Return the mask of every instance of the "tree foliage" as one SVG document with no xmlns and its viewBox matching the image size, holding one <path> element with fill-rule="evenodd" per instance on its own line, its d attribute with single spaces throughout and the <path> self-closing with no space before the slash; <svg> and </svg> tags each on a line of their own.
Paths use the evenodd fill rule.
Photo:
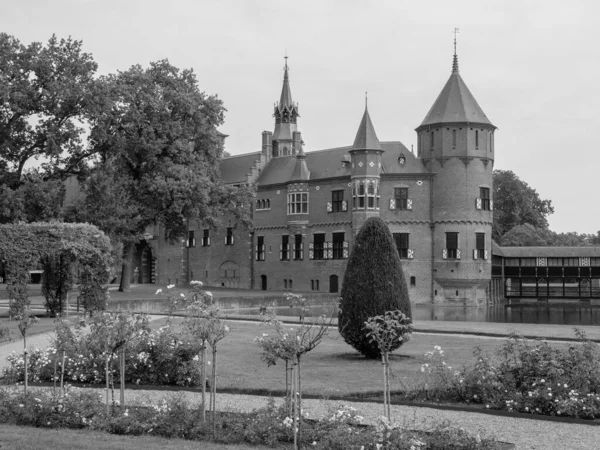
<svg viewBox="0 0 600 450">
<path fill-rule="evenodd" d="M 45 46 L 37 41 L 25 46 L 12 36 L 0 32 L 0 182 L 14 188 L 21 184 L 26 164 L 33 159 L 42 158 L 44 171 L 48 176 L 73 172 L 82 169 L 82 163 L 91 155 L 85 144 L 85 126 L 101 97 L 97 95 L 97 85 L 94 77 L 97 67 L 91 55 L 83 52 L 81 42 L 70 38 L 59 40 L 53 35 Z"/>
<path fill-rule="evenodd" d="M 174 240 L 180 238 L 187 232 L 187 219 L 197 219 L 215 227 L 220 216 L 227 212 L 246 225 L 250 224 L 248 205 L 250 201 L 250 190 L 243 188 L 235 188 L 223 185 L 220 178 L 219 163 L 222 153 L 222 141 L 216 128 L 223 123 L 224 110 L 221 100 L 200 91 L 195 74 L 190 69 L 180 70 L 164 60 L 153 63 L 147 69 L 137 65 L 124 72 L 103 78 L 112 105 L 100 116 L 92 129 L 90 138 L 100 157 L 102 163 L 93 168 L 91 177 L 84 185 L 85 200 L 79 205 L 77 218 L 96 224 L 112 236 L 116 236 L 124 242 L 124 266 L 121 289 L 127 290 L 133 247 L 149 226 L 160 224 L 164 228 L 166 236 Z"/>
<path fill-rule="evenodd" d="M 373 358 L 380 358 L 380 351 L 376 343 L 372 342 L 367 335 L 364 324 L 371 317 L 382 315 L 387 311 L 399 310 L 408 317 L 412 315 L 408 291 L 400 259 L 391 234 L 386 224 L 379 218 L 369 218 L 359 230 L 346 269 L 341 294 L 338 328 L 345 341 L 366 357 Z M 391 351 L 400 347 L 403 341 L 398 341 Z"/>
<path fill-rule="evenodd" d="M 536 228 L 547 229 L 548 225 L 547 217 L 555 211 L 550 200 L 541 199 L 537 191 L 521 180 L 512 171 L 504 170 L 494 170 L 493 175 L 494 195 L 493 193 L 494 209 L 493 238 L 499 242 L 504 234 L 515 227 L 520 225 L 529 224 Z"/>
<path fill-rule="evenodd" d="M 599 245 L 600 241 L 597 235 L 576 232 L 558 233 L 542 228 L 535 228 L 532 224 L 525 224 L 516 226 L 503 235 L 500 242 L 501 246 L 546 246 L 567 247 L 590 246 Z"/>
</svg>

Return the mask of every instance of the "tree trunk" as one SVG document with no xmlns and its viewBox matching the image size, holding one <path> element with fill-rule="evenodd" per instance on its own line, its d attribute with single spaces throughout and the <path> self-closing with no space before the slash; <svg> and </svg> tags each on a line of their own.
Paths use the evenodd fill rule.
<svg viewBox="0 0 600 450">
<path fill-rule="evenodd" d="M 108 353 L 106 356 L 105 364 L 105 368 L 106 388 L 106 410 L 107 418 L 110 414 L 109 399 L 109 362 Z"/>
<path fill-rule="evenodd" d="M 207 368 L 206 360 L 207 356 L 206 347 L 206 341 L 204 341 L 201 351 L 202 359 L 201 378 L 202 394 L 201 398 L 202 406 L 201 414 L 202 422 L 205 423 L 206 417 L 206 405 L 205 401 L 206 395 L 206 379 L 207 381 L 206 372 L 206 366 Z"/>
<path fill-rule="evenodd" d="M 383 374 L 384 383 L 383 396 L 383 403 L 384 415 L 387 419 L 388 418 L 387 413 L 387 409 L 386 405 L 387 401 L 387 375 L 385 361 L 385 357 L 384 353 L 381 353 L 382 362 Z"/>
<path fill-rule="evenodd" d="M 293 431 L 293 446 L 294 450 L 298 449 L 297 433 L 296 428 L 297 430 L 297 410 L 296 393 L 297 387 L 296 382 L 297 384 L 295 365 L 296 365 L 295 360 L 292 364 L 291 377 L 292 379 L 291 383 L 292 387 L 292 421 Z"/>
<path fill-rule="evenodd" d="M 125 349 L 123 348 L 121 352 L 120 377 L 120 403 L 122 408 L 124 407 L 125 403 Z"/>
<path fill-rule="evenodd" d="M 24 340 L 24 393 L 27 394 L 28 382 L 28 360 L 27 355 L 26 340 L 26 336 L 23 336 Z"/>
<path fill-rule="evenodd" d="M 123 247 L 123 260 L 119 292 L 130 292 L 131 277 L 132 271 L 133 257 L 135 249 L 135 243 L 131 242 L 126 242 Z"/>
<path fill-rule="evenodd" d="M 57 364 L 58 360 L 55 356 L 54 363 L 53 382 L 53 395 L 56 396 L 57 377 Z"/>
<path fill-rule="evenodd" d="M 390 378 L 389 357 L 389 353 L 385 352 L 386 367 L 387 393 L 387 410 L 388 420 L 392 421 L 391 414 L 391 397 Z"/>
<path fill-rule="evenodd" d="M 289 382 L 289 362 L 286 358 L 285 363 L 286 387 L 285 406 L 289 416 L 289 414 L 291 406 L 291 392 Z"/>
<path fill-rule="evenodd" d="M 60 384 L 61 396 L 64 396 L 64 385 L 65 359 L 66 359 L 65 350 L 63 350 L 62 354 L 61 373 L 61 379 Z"/>
<path fill-rule="evenodd" d="M 213 439 L 216 438 L 216 423 L 215 419 L 216 411 L 216 373 L 217 355 L 216 344 L 213 350 L 213 357 L 212 380 L 212 385 L 211 387 L 213 392 L 212 397 L 212 421 Z"/>
</svg>

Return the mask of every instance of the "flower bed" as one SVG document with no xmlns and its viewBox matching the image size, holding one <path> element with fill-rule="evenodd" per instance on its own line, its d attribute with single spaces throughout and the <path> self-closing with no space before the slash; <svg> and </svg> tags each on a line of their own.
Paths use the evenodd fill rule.
<svg viewBox="0 0 600 450">
<path fill-rule="evenodd" d="M 171 327 L 166 326 L 157 330 L 143 329 L 132 342 L 125 356 L 125 382 L 143 385 L 160 385 L 197 386 L 200 382 L 200 367 L 199 363 L 201 344 L 185 334 L 176 331 Z M 105 384 L 105 353 L 93 331 L 87 334 L 76 334 L 71 344 L 65 347 L 65 381 L 90 384 Z M 55 364 L 59 375 L 63 361 L 62 354 L 54 345 L 44 349 L 35 349 L 28 354 L 30 381 L 53 382 L 55 375 Z M 24 380 L 24 359 L 22 353 L 13 352 L 7 358 L 9 365 L 4 371 L 5 382 L 12 383 Z M 117 354 L 113 354 L 111 360 L 109 375 L 113 376 L 118 373 L 118 361 Z"/>
<path fill-rule="evenodd" d="M 211 414 L 204 423 L 198 408 L 188 404 L 182 396 L 167 397 L 154 406 L 142 404 L 122 407 L 113 404 L 110 415 L 106 414 L 100 393 L 70 387 L 63 396 L 53 395 L 51 389 L 25 395 L 15 389 L 0 389 L 0 423 L 6 423 L 44 427 L 85 428 L 126 435 L 148 435 L 195 440 L 211 440 L 222 443 L 244 443 L 267 445 L 278 448 L 293 442 L 293 420 L 285 415 L 285 408 L 276 408 L 272 398 L 266 407 L 249 413 L 216 413 L 214 431 L 211 424 Z M 463 430 L 450 427 L 446 424 L 438 424 L 425 431 L 409 430 L 381 420 L 376 427 L 361 425 L 361 418 L 356 410 L 350 407 L 341 407 L 331 411 L 327 420 L 316 421 L 301 417 L 302 429 L 299 439 L 302 447 L 337 450 L 367 450 L 384 449 L 388 450 L 447 449 L 497 449 L 512 448 L 493 440 L 468 433 Z"/>
<path fill-rule="evenodd" d="M 426 354 L 429 361 L 422 366 L 423 378 L 420 383 L 407 393 L 408 399 L 419 400 L 463 402 L 483 404 L 487 408 L 527 413 L 590 419 L 600 418 L 600 357 L 597 344 L 586 339 L 583 334 L 577 332 L 578 341 L 564 348 L 557 348 L 543 341 L 529 341 L 515 335 L 511 336 L 493 356 L 479 349 L 475 350 L 475 362 L 459 369 L 453 368 L 446 363 L 443 350 L 438 346 Z"/>
</svg>

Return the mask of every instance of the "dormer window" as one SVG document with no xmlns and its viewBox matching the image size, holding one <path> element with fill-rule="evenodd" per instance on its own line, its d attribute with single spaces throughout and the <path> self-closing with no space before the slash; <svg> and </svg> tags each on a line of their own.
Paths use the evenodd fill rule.
<svg viewBox="0 0 600 450">
<path fill-rule="evenodd" d="M 401 165 L 405 165 L 406 163 L 406 158 L 402 153 L 398 158 L 398 164 Z"/>
</svg>

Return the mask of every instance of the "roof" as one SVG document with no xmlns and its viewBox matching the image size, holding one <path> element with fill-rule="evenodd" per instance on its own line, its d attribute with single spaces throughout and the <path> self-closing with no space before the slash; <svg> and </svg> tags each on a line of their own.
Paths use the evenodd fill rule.
<svg viewBox="0 0 600 450">
<path fill-rule="evenodd" d="M 455 55 L 452 73 L 450 77 L 423 121 L 419 127 L 429 125 L 447 123 L 473 123 L 484 124 L 493 126 L 477 102 L 460 75 L 458 69 L 458 62 Z"/>
<path fill-rule="evenodd" d="M 505 258 L 526 257 L 600 257 L 600 246 L 572 247 L 502 247 L 498 246 L 500 253 L 496 252 L 497 248 L 492 247 L 493 254 L 499 254 Z"/>
<path fill-rule="evenodd" d="M 320 150 L 306 153 L 306 162 L 311 180 L 344 176 L 351 176 L 349 153 L 355 146 L 346 146 L 330 149 Z M 384 151 L 382 155 L 382 163 L 383 173 L 411 173 L 429 173 L 420 160 L 399 141 L 380 142 L 380 148 Z M 296 166 L 296 156 L 284 156 L 271 159 L 258 178 L 257 183 L 262 186 L 274 184 L 286 183 L 294 178 L 294 170 Z M 401 165 L 398 160 L 400 156 L 405 156 L 405 163 Z"/>
<path fill-rule="evenodd" d="M 247 182 L 247 175 L 251 170 L 254 165 L 255 161 L 260 160 L 261 152 L 256 152 L 247 154 L 231 156 L 231 157 L 222 158 L 220 162 L 220 169 L 223 182 L 227 184 Z"/>
<path fill-rule="evenodd" d="M 379 140 L 377 136 L 367 108 L 365 106 L 365 111 L 358 129 L 352 150 L 361 150 L 365 149 L 378 150 L 382 150 Z"/>
</svg>

